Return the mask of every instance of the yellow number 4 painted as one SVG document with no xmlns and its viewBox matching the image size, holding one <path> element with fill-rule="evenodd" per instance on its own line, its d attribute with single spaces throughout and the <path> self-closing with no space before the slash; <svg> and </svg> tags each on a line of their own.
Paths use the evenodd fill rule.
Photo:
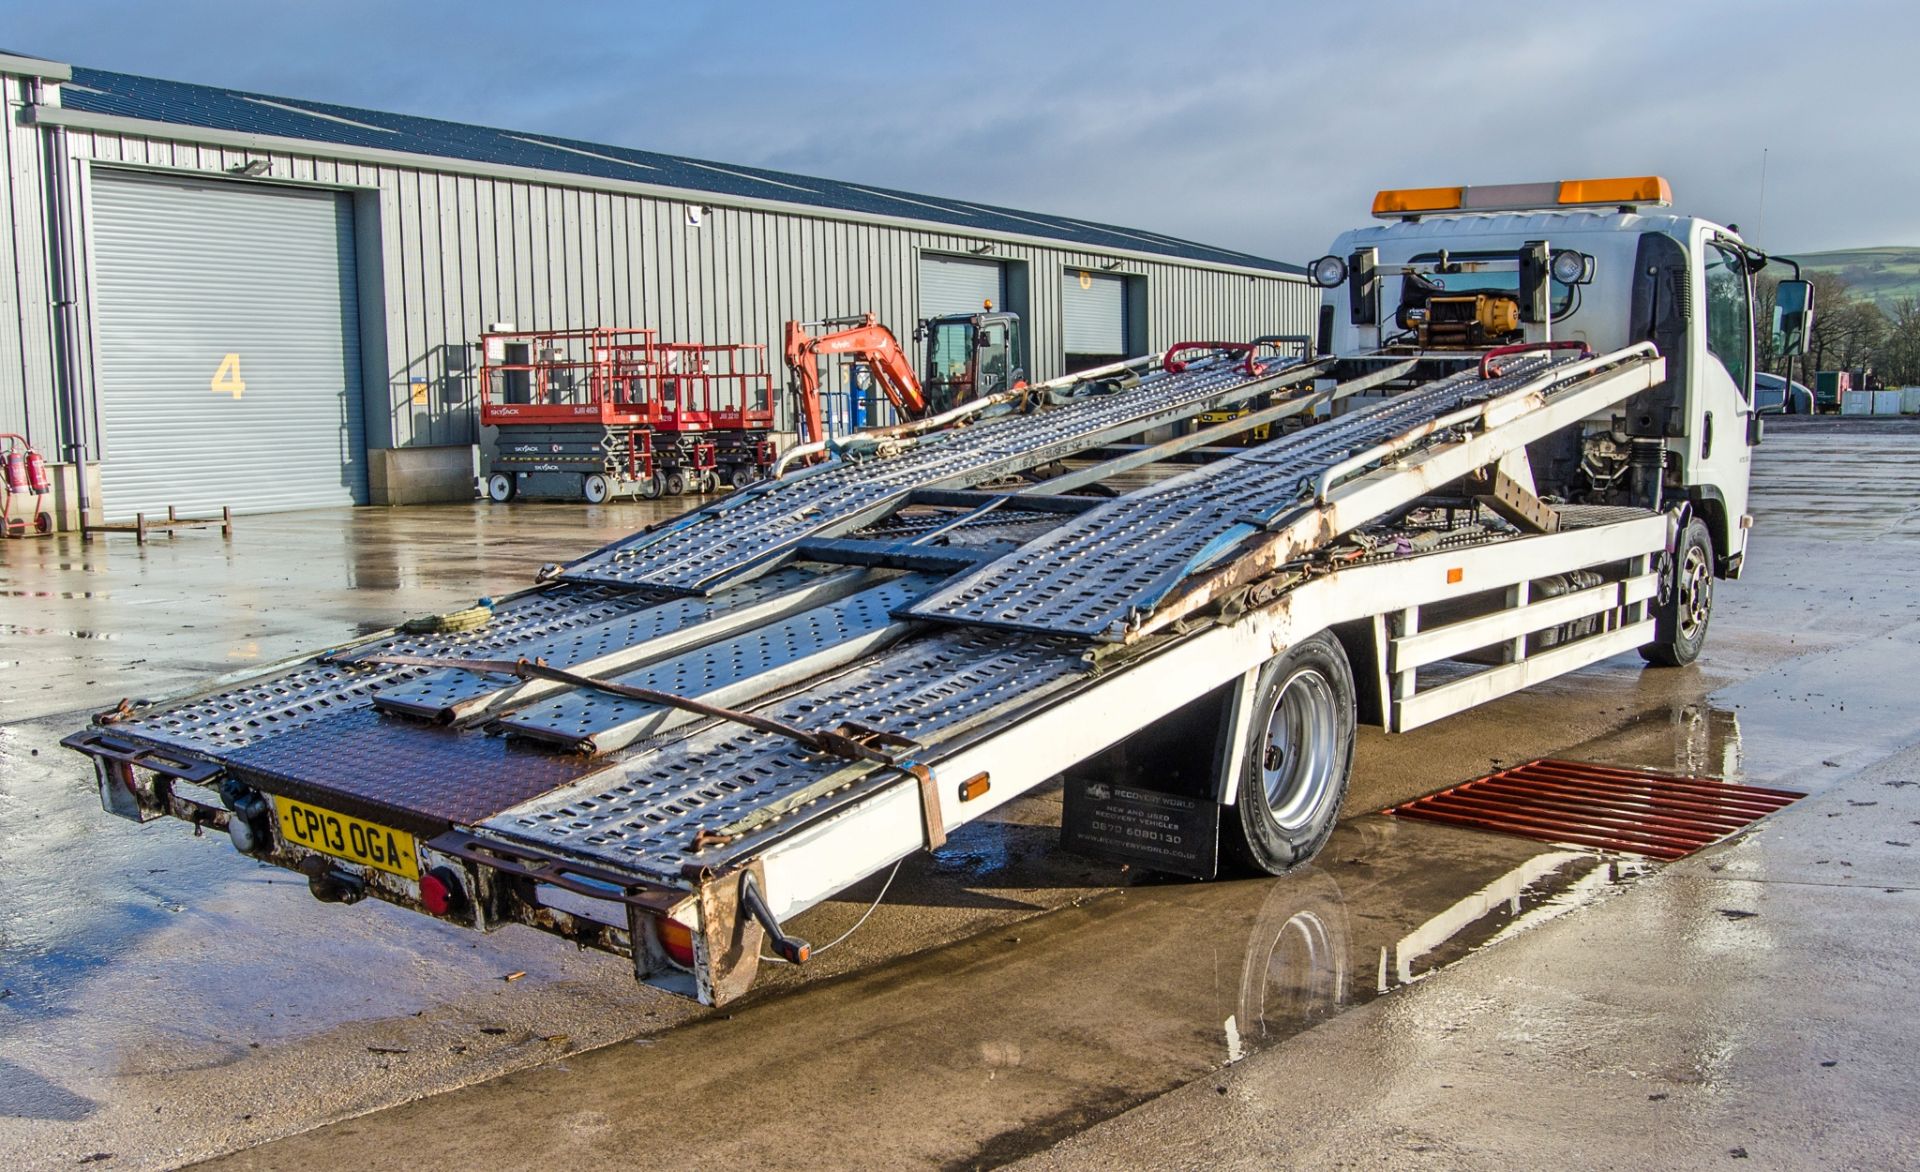
<svg viewBox="0 0 1920 1172">
<path fill-rule="evenodd" d="M 238 353 L 227 353 L 222 359 L 210 383 L 210 390 L 216 393 L 230 393 L 233 399 L 240 400 L 247 386 L 240 376 L 240 359 Z"/>
</svg>

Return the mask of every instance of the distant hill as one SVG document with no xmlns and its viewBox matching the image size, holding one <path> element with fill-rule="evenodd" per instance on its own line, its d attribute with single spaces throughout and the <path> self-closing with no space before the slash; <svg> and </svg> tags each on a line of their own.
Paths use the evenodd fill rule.
<svg viewBox="0 0 1920 1172">
<path fill-rule="evenodd" d="M 1813 271 L 1833 274 L 1844 279 L 1859 293 L 1876 301 L 1882 308 L 1890 311 L 1897 299 L 1908 296 L 1920 301 L 1920 247 L 1888 246 L 1799 254 L 1794 254 L 1794 259 Z"/>
</svg>

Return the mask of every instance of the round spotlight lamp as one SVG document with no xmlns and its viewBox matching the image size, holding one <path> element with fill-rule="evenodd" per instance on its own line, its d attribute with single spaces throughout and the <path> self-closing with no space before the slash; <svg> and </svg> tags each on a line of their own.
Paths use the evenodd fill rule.
<svg viewBox="0 0 1920 1172">
<path fill-rule="evenodd" d="M 1592 278 L 1592 257 L 1570 248 L 1554 252 L 1550 264 L 1550 272 L 1553 279 L 1563 285 L 1587 284 Z"/>
<path fill-rule="evenodd" d="M 1313 262 L 1309 268 L 1309 276 L 1314 285 L 1324 288 L 1337 287 L 1348 278 L 1348 266 L 1344 259 L 1335 255 L 1326 255 Z"/>
</svg>

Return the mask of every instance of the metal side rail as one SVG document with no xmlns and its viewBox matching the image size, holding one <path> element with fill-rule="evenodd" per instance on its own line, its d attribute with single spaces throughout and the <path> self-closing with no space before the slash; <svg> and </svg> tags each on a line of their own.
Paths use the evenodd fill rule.
<svg viewBox="0 0 1920 1172">
<path fill-rule="evenodd" d="M 565 580 L 649 587 L 680 593 L 704 593 L 764 570 L 806 537 L 838 535 L 880 518 L 915 488 L 965 487 L 1020 472 L 1192 414 L 1306 382 L 1322 366 L 1296 364 L 1249 374 L 1244 361 L 1215 358 L 1193 362 L 1178 372 L 1154 371 L 1130 389 L 1088 396 L 1034 414 L 1006 416 L 930 435 L 902 454 L 868 460 L 834 462 L 749 489 L 572 563 L 561 572 Z"/>
<path fill-rule="evenodd" d="M 1304 552 L 1646 387 L 1661 378 L 1661 359 L 1645 345 L 1596 359 L 1534 354 L 1516 358 L 1493 378 L 1467 371 L 1114 500 L 1060 526 L 1018 550 L 939 590 L 907 611 L 915 618 L 1126 642 L 1213 602 L 1221 591 L 1246 584 Z M 1198 574 L 1215 589 L 1168 604 L 1172 596 Z M 1349 491 L 1345 480 L 1369 479 L 1370 492 Z M 1224 564 L 1233 568 L 1225 575 L 1206 573 Z"/>
</svg>

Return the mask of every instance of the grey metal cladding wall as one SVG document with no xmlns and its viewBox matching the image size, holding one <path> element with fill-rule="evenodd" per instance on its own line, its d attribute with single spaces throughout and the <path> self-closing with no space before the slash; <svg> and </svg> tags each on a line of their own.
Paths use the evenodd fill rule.
<svg viewBox="0 0 1920 1172">
<path fill-rule="evenodd" d="M 669 341 L 767 343 L 777 388 L 786 382 L 777 351 L 783 321 L 873 312 L 905 339 L 918 318 L 918 263 L 922 253 L 966 256 L 983 242 L 967 234 L 826 219 L 795 212 L 732 208 L 650 195 L 616 193 L 504 178 L 485 178 L 295 154 L 227 149 L 139 136 L 75 131 L 72 149 L 99 159 L 158 167 L 221 171 L 258 158 L 270 161 L 272 178 L 369 190 L 378 214 L 388 388 L 370 388 L 368 430 L 371 443 L 418 444 L 468 443 L 477 438 L 469 346 L 490 323 L 509 320 L 521 328 L 575 328 L 602 325 L 653 326 Z M 1301 280 L 1125 258 L 1112 274 L 1145 276 L 1149 350 L 1201 335 L 1309 331 L 1317 292 Z M 1105 270 L 1115 257 L 1034 243 L 994 241 L 988 259 L 1021 266 L 1025 278 L 1032 376 L 1043 379 L 1060 374 L 1063 349 L 1060 283 L 1067 269 Z M 417 385 L 426 387 L 426 404 L 412 402 Z"/>
<path fill-rule="evenodd" d="M 0 196 L 0 431 L 24 434 L 52 461 L 64 458 L 58 428 L 47 239 L 43 149 L 39 130 L 20 124 L 19 110 L 28 97 L 29 81 L 7 76 L 0 79 L 4 92 L 5 127 L 0 127 L 0 181 L 5 184 Z"/>
<path fill-rule="evenodd" d="M 177 505 L 198 514 L 230 505 L 241 512 L 365 503 L 366 479 L 352 221 L 344 194 L 102 169 L 93 176 L 95 282 L 100 324 L 100 414 L 106 439 L 101 490 L 110 518 Z"/>
</svg>

